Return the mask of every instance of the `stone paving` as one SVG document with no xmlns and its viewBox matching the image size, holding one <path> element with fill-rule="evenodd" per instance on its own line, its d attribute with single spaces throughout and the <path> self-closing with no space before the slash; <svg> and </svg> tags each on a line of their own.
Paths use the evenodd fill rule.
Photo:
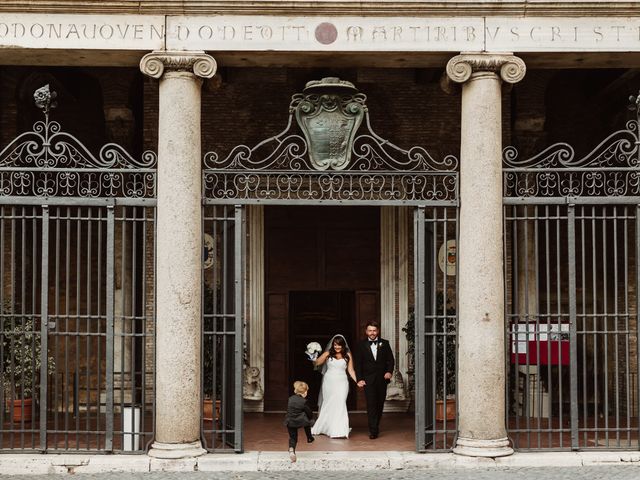
<svg viewBox="0 0 640 480">
<path fill-rule="evenodd" d="M 90 480 L 99 474 L 100 479 L 127 480 L 171 480 L 179 474 L 182 480 L 184 475 L 194 480 L 217 479 L 341 479 L 369 479 L 468 478 L 569 479 L 584 480 L 604 478 L 621 479 L 631 478 L 640 480 L 640 451 L 616 452 L 559 452 L 517 453 L 510 456 L 494 458 L 473 458 L 450 453 L 434 454 L 420 454 L 412 452 L 298 452 L 298 462 L 291 463 L 286 452 L 249 452 L 242 454 L 211 454 L 189 459 L 158 459 L 146 455 L 10 454 L 0 455 L 0 480 L 28 475 L 43 479 L 58 480 L 70 474 L 77 478 Z"/>
<path fill-rule="evenodd" d="M 578 467 L 567 467 L 478 469 L 416 470 L 383 471 L 375 470 L 360 472 L 347 471 L 303 472 L 290 471 L 286 472 L 201 472 L 187 473 L 183 472 L 123 473 L 81 474 L 74 475 L 73 480 L 238 480 L 353 480 L 409 480 L 426 479 L 451 480 L 455 479 L 494 480 L 531 480 L 535 479 L 556 480 L 598 480 L 602 479 L 613 480 L 637 480 L 640 476 L 640 464 L 628 465 Z M 35 480 L 62 480 L 64 476 L 53 474 L 49 475 L 30 476 Z M 1 475 L 2 480 L 22 480 L 25 476 L 12 476 Z"/>
</svg>

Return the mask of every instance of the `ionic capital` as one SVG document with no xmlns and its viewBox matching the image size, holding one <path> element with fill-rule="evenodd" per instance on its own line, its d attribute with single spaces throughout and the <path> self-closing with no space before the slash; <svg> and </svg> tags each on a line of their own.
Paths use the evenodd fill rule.
<svg viewBox="0 0 640 480">
<path fill-rule="evenodd" d="M 526 71 L 526 66 L 523 60 L 513 55 L 509 54 L 473 53 L 463 53 L 450 59 L 446 67 L 447 76 L 453 81 L 457 83 L 464 83 L 470 79 L 473 73 L 480 72 L 494 72 L 504 81 L 511 84 L 515 84 L 524 78 Z"/>
<path fill-rule="evenodd" d="M 204 78 L 211 78 L 215 75 L 217 68 L 217 64 L 214 58 L 203 52 L 169 51 L 155 51 L 145 55 L 140 62 L 140 69 L 142 73 L 153 78 L 159 79 L 167 71 L 192 71 L 197 77 Z"/>
</svg>

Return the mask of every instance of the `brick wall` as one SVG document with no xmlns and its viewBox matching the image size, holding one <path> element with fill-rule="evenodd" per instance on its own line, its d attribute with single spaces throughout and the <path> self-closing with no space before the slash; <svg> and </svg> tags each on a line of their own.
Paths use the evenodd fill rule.
<svg viewBox="0 0 640 480">
<path fill-rule="evenodd" d="M 440 88 L 437 74 L 427 78 L 419 77 L 414 70 L 396 70 L 390 69 L 375 72 L 367 71 L 338 72 L 343 79 L 352 81 L 367 97 L 372 127 L 376 133 L 403 148 L 419 145 L 424 146 L 436 158 L 459 153 L 459 97 L 446 95 Z M 231 69 L 223 72 L 223 82 L 220 88 L 215 90 L 204 88 L 203 93 L 203 152 L 211 150 L 224 154 L 237 144 L 253 145 L 282 131 L 287 123 L 288 107 L 292 94 L 301 92 L 307 81 L 321 78 L 326 72 L 303 69 L 278 70 L 264 69 Z"/>
</svg>

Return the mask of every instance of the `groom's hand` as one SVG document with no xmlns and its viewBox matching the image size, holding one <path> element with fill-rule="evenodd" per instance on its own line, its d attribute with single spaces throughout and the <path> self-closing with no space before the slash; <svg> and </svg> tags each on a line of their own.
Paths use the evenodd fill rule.
<svg viewBox="0 0 640 480">
<path fill-rule="evenodd" d="M 363 380 L 359 380 L 361 381 L 357 382 L 357 386 L 361 388 L 365 386 L 366 384 L 367 383 Z"/>
<path fill-rule="evenodd" d="M 387 380 L 391 380 L 392 376 L 392 375 L 393 374 L 388 372 L 384 374 L 384 379 Z"/>
</svg>

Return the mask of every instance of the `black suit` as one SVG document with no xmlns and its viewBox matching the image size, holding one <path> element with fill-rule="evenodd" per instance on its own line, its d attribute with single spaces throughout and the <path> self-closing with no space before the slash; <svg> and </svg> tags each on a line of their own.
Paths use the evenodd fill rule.
<svg viewBox="0 0 640 480">
<path fill-rule="evenodd" d="M 368 422 L 370 434 L 378 436 L 379 430 L 379 425 L 386 397 L 387 386 L 389 381 L 384 378 L 385 373 L 393 373 L 395 364 L 394 356 L 388 341 L 383 339 L 379 338 L 376 358 L 375 359 L 368 339 L 363 341 L 358 344 L 355 357 L 355 369 L 358 382 L 364 380 L 366 384 L 364 388 L 367 406 Z"/>
<path fill-rule="evenodd" d="M 295 394 L 289 397 L 287 411 L 284 423 L 287 427 L 289 435 L 289 447 L 295 449 L 297 445 L 298 437 L 298 427 L 304 427 L 307 438 L 312 440 L 311 427 L 313 425 L 312 416 L 312 412 L 306 402 L 306 399 L 299 395 Z"/>
</svg>

